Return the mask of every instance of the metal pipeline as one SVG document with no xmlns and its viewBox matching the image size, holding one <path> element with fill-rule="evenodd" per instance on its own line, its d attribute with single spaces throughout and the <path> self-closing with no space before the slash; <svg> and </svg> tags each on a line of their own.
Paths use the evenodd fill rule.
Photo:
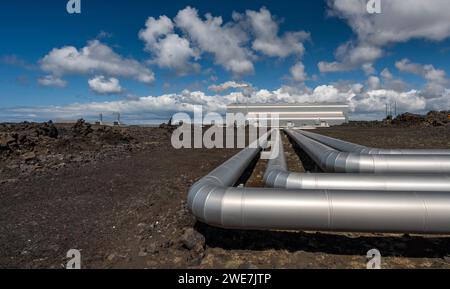
<svg viewBox="0 0 450 289">
<path fill-rule="evenodd" d="M 232 188 L 250 164 L 260 152 L 267 143 L 268 138 L 272 131 L 262 137 L 257 141 L 224 163 L 192 186 L 188 195 L 188 206 L 194 215 L 200 220 L 212 225 L 222 226 L 218 213 L 220 213 L 222 204 L 220 202 L 225 195 L 227 191 L 232 190 Z M 238 191 L 242 189 L 235 189 Z"/>
<path fill-rule="evenodd" d="M 329 137 L 314 133 L 303 131 L 299 132 L 310 138 L 340 151 L 347 152 L 357 153 L 362 154 L 385 155 L 450 155 L 450 149 L 387 149 L 373 148 L 360 145 L 344 141 Z"/>
<path fill-rule="evenodd" d="M 437 191 L 450 192 L 450 175 L 420 175 L 356 174 L 338 174 L 304 173 L 296 173 L 288 171 L 280 131 L 275 131 L 272 135 L 272 144 L 273 148 L 277 152 L 276 157 L 272 158 L 268 163 L 267 169 L 264 176 L 264 180 L 267 187 L 292 189 L 311 190 L 369 190 L 392 191 L 420 191 L 424 192 L 431 191 Z"/>
<path fill-rule="evenodd" d="M 275 155 L 271 155 L 271 159 L 268 161 L 268 165 L 266 171 L 264 175 L 264 182 L 267 187 L 281 188 L 285 188 L 286 183 L 291 173 L 288 170 L 282 141 L 280 132 L 277 128 L 272 134 L 271 139 L 271 146 L 272 152 L 275 152 Z"/>
<path fill-rule="evenodd" d="M 299 190 L 256 188 L 237 188 L 231 187 L 261 150 L 261 145 L 256 149 L 249 148 L 245 149 L 191 187 L 188 198 L 188 205 L 192 213 L 201 221 L 211 225 L 226 228 L 245 229 L 327 231 L 354 232 L 406 233 L 441 234 L 450 233 L 450 195 L 445 192 L 408 192 Z"/>
<path fill-rule="evenodd" d="M 434 155 L 371 155 L 338 151 L 320 142 L 314 140 L 294 130 L 285 130 L 288 135 L 309 155 L 322 170 L 326 172 L 343 173 L 367 173 L 371 174 L 375 173 L 414 174 L 450 174 L 450 156 Z"/>
</svg>

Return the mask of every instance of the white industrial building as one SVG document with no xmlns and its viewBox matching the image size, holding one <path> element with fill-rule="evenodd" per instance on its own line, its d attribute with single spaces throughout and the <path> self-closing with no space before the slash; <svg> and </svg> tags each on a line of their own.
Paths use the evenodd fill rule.
<svg viewBox="0 0 450 289">
<path fill-rule="evenodd" d="M 283 128 L 290 127 L 303 128 L 326 127 L 343 124 L 348 122 L 348 117 L 349 105 L 342 103 L 300 103 L 295 104 L 232 104 L 227 107 L 227 114 L 244 114 L 248 123 L 261 126 L 267 125 L 271 126 L 271 120 L 275 118 L 278 119 L 279 126 Z"/>
</svg>

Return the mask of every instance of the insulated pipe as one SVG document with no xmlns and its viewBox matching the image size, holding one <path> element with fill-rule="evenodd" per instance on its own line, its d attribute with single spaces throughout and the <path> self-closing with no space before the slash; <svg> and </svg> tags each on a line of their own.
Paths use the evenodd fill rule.
<svg viewBox="0 0 450 289">
<path fill-rule="evenodd" d="M 450 175 L 391 175 L 383 174 L 379 175 L 375 174 L 333 174 L 297 173 L 289 172 L 287 168 L 281 136 L 279 131 L 275 131 L 272 135 L 272 148 L 278 153 L 275 158 L 271 159 L 268 164 L 264 179 L 265 183 L 267 187 L 307 190 L 368 190 L 393 191 L 420 191 L 424 192 L 431 191 L 437 191 L 450 192 Z"/>
<path fill-rule="evenodd" d="M 367 173 L 371 174 L 375 173 L 416 174 L 446 174 L 450 173 L 450 156 L 432 155 L 368 155 L 355 153 L 341 152 L 305 136 L 301 133 L 291 130 L 286 130 L 287 134 L 309 155 L 322 170 L 326 172 L 349 173 Z"/>
<path fill-rule="evenodd" d="M 450 197 L 448 193 L 440 192 L 401 192 L 367 191 L 291 190 L 280 189 L 250 188 L 238 188 L 230 187 L 239 179 L 240 175 L 257 155 L 261 149 L 261 144 L 257 149 L 247 148 L 242 151 L 194 185 L 189 192 L 188 201 L 188 207 L 198 220 L 213 226 L 237 229 L 286 230 L 361 232 L 443 234 L 450 233 Z"/>
<path fill-rule="evenodd" d="M 344 152 L 349 152 L 362 154 L 385 155 L 450 155 L 450 149 L 384 149 L 374 148 L 363 146 L 329 137 L 314 133 L 303 131 L 299 132 L 310 138 L 331 147 Z"/>
<path fill-rule="evenodd" d="M 306 174 L 290 173 L 286 179 L 278 178 L 274 186 L 289 189 L 300 189 L 353 190 L 368 190 L 391 191 L 409 191 L 422 192 L 433 191 L 450 192 L 450 176 L 446 175 L 388 175 L 366 174 Z"/>
<path fill-rule="evenodd" d="M 188 206 L 197 219 L 212 226 L 234 229 L 287 230 L 394 233 L 441 234 L 450 233 L 450 197 L 448 193 L 442 192 L 407 192 L 361 191 L 296 190 L 253 188 L 240 188 L 228 187 L 240 177 L 237 171 L 245 168 L 258 153 L 258 149 L 246 149 L 202 179 L 191 188 L 188 199 Z"/>
<path fill-rule="evenodd" d="M 209 214 L 210 210 L 220 210 L 220 204 L 217 203 L 217 198 L 225 194 L 228 188 L 234 186 L 250 164 L 266 144 L 268 138 L 272 132 L 272 130 L 254 143 L 224 163 L 192 186 L 188 195 L 188 206 L 197 218 L 209 224 L 213 224 Z M 216 225 L 220 226 L 220 221 Z"/>
<path fill-rule="evenodd" d="M 271 139 L 272 140 L 271 145 L 272 152 L 276 151 L 276 156 L 272 155 L 267 167 L 266 171 L 264 175 L 264 182 L 267 187 L 284 188 L 286 184 L 287 180 L 291 173 L 288 171 L 287 166 L 283 144 L 281 138 L 280 132 L 277 128 L 272 134 Z"/>
</svg>

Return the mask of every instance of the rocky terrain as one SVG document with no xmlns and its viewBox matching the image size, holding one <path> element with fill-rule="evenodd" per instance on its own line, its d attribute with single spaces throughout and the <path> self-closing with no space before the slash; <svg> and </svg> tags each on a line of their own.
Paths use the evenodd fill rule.
<svg viewBox="0 0 450 289">
<path fill-rule="evenodd" d="M 93 126 L 83 120 L 79 120 L 78 122 L 72 125 L 59 125 L 56 127 L 52 122 L 44 123 L 0 124 L 0 158 L 3 162 L 3 169 L 7 168 L 14 172 L 26 173 L 37 172 L 50 169 L 58 169 L 63 167 L 70 163 L 88 163 L 96 159 L 108 157 L 111 154 L 116 154 L 120 151 L 133 149 L 133 147 L 139 146 L 130 135 L 130 130 L 103 126 Z"/>
<path fill-rule="evenodd" d="M 399 115 L 395 117 L 389 117 L 381 121 L 349 121 L 351 122 L 342 126 L 349 127 L 402 127 L 406 128 L 417 127 L 439 127 L 446 126 L 450 125 L 450 111 L 431 111 L 425 115 L 414 114 L 410 113 L 406 113 Z"/>
<path fill-rule="evenodd" d="M 174 127 L 164 126 L 157 128 L 131 127 L 110 127 L 90 125 L 81 120 L 74 124 L 0 124 L 0 258 L 0 268 L 64 268 L 67 261 L 66 254 L 69 249 L 80 249 L 82 256 L 82 267 L 87 268 L 365 268 L 367 251 L 376 247 L 383 255 L 382 264 L 384 268 L 450 268 L 450 238 L 446 236 L 425 236 L 304 232 L 272 232 L 224 230 L 196 222 L 186 207 L 187 191 L 192 184 L 240 150 L 232 149 L 173 149 L 169 140 Z M 450 128 L 446 126 L 393 126 L 380 127 L 360 126 L 346 126 L 320 130 L 317 132 L 365 145 L 390 148 L 396 147 L 415 148 L 450 148 Z M 290 171 L 302 172 L 311 165 L 308 159 L 297 154 L 288 139 L 283 138 Z M 246 186 L 261 186 L 266 161 L 258 161 L 250 172 Z"/>
</svg>

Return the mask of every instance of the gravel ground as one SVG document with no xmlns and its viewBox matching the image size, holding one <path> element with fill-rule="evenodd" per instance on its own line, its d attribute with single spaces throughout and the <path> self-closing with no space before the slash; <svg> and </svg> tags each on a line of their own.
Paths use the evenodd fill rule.
<svg viewBox="0 0 450 289">
<path fill-rule="evenodd" d="M 170 131 L 166 128 L 140 128 L 136 127 L 108 129 L 93 126 L 89 130 L 85 123 L 77 126 L 56 125 L 58 136 L 35 124 L 0 126 L 0 264 L 0 268 L 63 268 L 67 262 L 66 253 L 69 249 L 81 249 L 83 268 L 365 268 L 367 250 L 378 248 L 383 256 L 383 268 L 450 268 L 450 238 L 443 236 L 424 236 L 306 232 L 270 232 L 226 230 L 211 227 L 197 222 L 186 208 L 187 191 L 191 185 L 237 152 L 238 150 L 215 149 L 175 150 L 170 144 Z M 421 128 L 390 128 L 338 127 L 316 131 L 324 134 L 365 145 L 389 148 L 450 148 L 450 129 L 444 126 Z M 299 156 L 285 137 L 284 143 L 290 170 L 302 172 L 314 165 L 303 155 Z M 266 161 L 257 161 L 246 186 L 261 186 Z"/>
</svg>

